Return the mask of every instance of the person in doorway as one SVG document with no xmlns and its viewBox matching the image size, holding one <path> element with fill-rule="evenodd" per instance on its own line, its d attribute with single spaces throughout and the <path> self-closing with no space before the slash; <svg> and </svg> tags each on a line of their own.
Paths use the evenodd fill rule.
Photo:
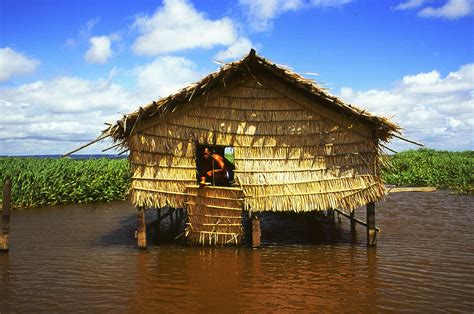
<svg viewBox="0 0 474 314">
<path fill-rule="evenodd" d="M 223 157 L 216 153 L 211 153 L 211 147 L 205 147 L 203 151 L 203 166 L 201 170 L 200 176 L 201 180 L 199 184 L 204 185 L 207 183 L 210 183 L 216 185 L 224 186 L 228 184 L 227 172 L 225 164 Z"/>
</svg>

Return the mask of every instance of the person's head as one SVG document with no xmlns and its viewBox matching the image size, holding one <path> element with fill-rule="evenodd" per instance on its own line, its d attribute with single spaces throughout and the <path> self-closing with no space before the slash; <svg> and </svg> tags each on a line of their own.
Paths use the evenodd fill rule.
<svg viewBox="0 0 474 314">
<path fill-rule="evenodd" d="M 211 151 L 210 147 L 205 147 L 203 151 L 203 156 L 205 159 L 209 159 L 211 155 Z"/>
</svg>

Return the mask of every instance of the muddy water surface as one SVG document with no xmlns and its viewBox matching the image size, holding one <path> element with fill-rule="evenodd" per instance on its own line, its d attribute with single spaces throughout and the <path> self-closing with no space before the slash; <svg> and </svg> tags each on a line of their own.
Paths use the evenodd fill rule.
<svg viewBox="0 0 474 314">
<path fill-rule="evenodd" d="M 150 244 L 148 251 L 137 251 L 133 237 L 136 222 L 133 208 L 125 203 L 118 203 L 41 208 L 12 212 L 11 253 L 0 255 L 0 312 L 59 311 L 140 312 L 144 311 L 241 312 L 282 310 L 293 311 L 305 310 L 310 311 L 326 310 L 348 312 L 423 311 L 474 312 L 474 227 L 473 197 L 450 195 L 444 190 L 432 193 L 400 193 L 391 195 L 377 206 L 377 224 L 383 230 L 376 250 L 367 250 L 365 243 L 365 229 L 359 227 L 356 242 L 352 243 L 346 218 L 341 223 L 317 224 L 292 215 L 267 215 L 262 218 L 262 248 L 254 251 L 246 246 L 228 248 L 188 247 L 180 243 L 169 243 L 165 220 L 161 227 L 161 245 Z M 148 241 L 153 242 L 156 235 L 150 232 Z"/>
</svg>

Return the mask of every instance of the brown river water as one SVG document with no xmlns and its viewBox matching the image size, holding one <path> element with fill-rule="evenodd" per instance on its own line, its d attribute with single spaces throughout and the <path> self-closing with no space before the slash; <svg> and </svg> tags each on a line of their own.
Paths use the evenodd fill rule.
<svg viewBox="0 0 474 314">
<path fill-rule="evenodd" d="M 382 232 L 376 249 L 366 249 L 365 228 L 358 226 L 357 239 L 351 238 L 347 220 L 342 216 L 342 223 L 317 223 L 297 215 L 266 215 L 262 217 L 262 248 L 252 249 L 245 245 L 238 247 L 190 247 L 180 242 L 171 242 L 166 219 L 161 224 L 158 245 L 155 232 L 150 232 L 148 250 L 138 251 L 133 236 L 136 222 L 135 211 L 129 204 L 122 202 L 102 204 L 38 208 L 12 212 L 10 254 L 0 254 L 0 312 L 153 312 L 268 312 L 272 311 L 339 312 L 474 312 L 474 245 L 472 196 L 450 195 L 446 190 L 429 193 L 396 193 L 377 204 L 376 221 Z M 363 208 L 359 213 L 362 218 L 366 212 Z M 151 218 L 156 213 L 150 212 L 147 218 Z"/>
</svg>

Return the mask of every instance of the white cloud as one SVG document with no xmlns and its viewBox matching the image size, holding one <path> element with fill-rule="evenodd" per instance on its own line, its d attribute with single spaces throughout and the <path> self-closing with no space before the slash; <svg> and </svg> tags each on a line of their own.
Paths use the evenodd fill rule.
<svg viewBox="0 0 474 314">
<path fill-rule="evenodd" d="M 170 56 L 157 57 L 153 62 L 136 68 L 132 71 L 133 77 L 137 82 L 136 89 L 128 90 L 122 86 L 112 82 L 122 72 L 112 69 L 107 78 L 92 81 L 74 77 L 65 76 L 47 80 L 42 80 L 14 87 L 8 87 L 0 88 L 0 149 L 1 154 L 58 154 L 67 152 L 97 137 L 104 128 L 104 122 L 114 122 L 121 117 L 121 113 L 128 113 L 157 99 L 161 96 L 165 96 L 194 81 L 198 80 L 201 74 L 196 68 L 195 64 L 186 58 Z M 89 152 L 98 154 L 105 145 L 95 145 Z M 126 76 L 131 73 L 125 72 Z"/>
<path fill-rule="evenodd" d="M 68 38 L 65 42 L 65 44 L 64 45 L 69 48 L 75 48 L 78 44 L 78 43 L 75 39 L 71 38 Z"/>
<path fill-rule="evenodd" d="M 423 17 L 437 17 L 441 18 L 454 19 L 470 15 L 473 13 L 474 1 L 472 0 L 448 0 L 443 6 L 435 8 L 433 7 L 427 7 L 420 11 L 419 15 Z"/>
<path fill-rule="evenodd" d="M 444 4 L 438 7 L 427 6 L 421 9 L 418 13 L 419 16 L 430 18 L 438 18 L 455 19 L 467 16 L 472 15 L 474 10 L 474 0 L 446 0 Z M 421 7 L 425 4 L 431 2 L 424 0 L 408 0 L 397 5 L 394 9 L 397 10 L 404 10 L 417 9 Z"/>
<path fill-rule="evenodd" d="M 446 127 L 442 127 L 440 128 L 433 128 L 433 134 L 438 136 L 441 135 L 445 135 L 447 131 L 447 128 Z"/>
<path fill-rule="evenodd" d="M 397 10 L 404 10 L 413 9 L 419 7 L 425 3 L 427 1 L 425 0 L 408 0 L 397 5 L 394 9 Z"/>
<path fill-rule="evenodd" d="M 440 149 L 474 149 L 474 64 L 467 64 L 462 66 L 456 71 L 450 73 L 444 77 L 437 71 L 407 75 L 392 89 L 388 90 L 355 91 L 350 88 L 343 88 L 340 93 L 341 97 L 351 103 L 358 104 L 373 113 L 390 117 L 404 128 L 407 137 L 423 143 L 429 147 Z M 415 148 L 407 144 L 395 143 L 397 149 Z"/>
<path fill-rule="evenodd" d="M 158 8 L 156 12 L 151 16 L 143 16 L 136 18 L 133 25 L 141 34 L 134 42 L 132 48 L 135 53 L 139 55 L 155 56 L 161 54 L 195 48 L 209 48 L 219 45 L 231 45 L 237 38 L 237 33 L 234 23 L 228 18 L 224 18 L 216 20 L 207 19 L 203 13 L 199 12 L 187 0 L 165 0 L 163 7 Z"/>
<path fill-rule="evenodd" d="M 438 71 L 430 71 L 432 72 L 425 73 L 421 73 L 414 75 L 409 75 L 404 77 L 403 79 L 403 83 L 409 85 L 407 84 L 424 85 L 428 85 L 439 82 L 440 80 L 440 75 Z"/>
<path fill-rule="evenodd" d="M 303 5 L 302 1 L 297 0 L 288 2 L 289 4 L 284 0 L 238 0 L 248 18 L 250 25 L 254 31 L 264 31 L 268 29 L 272 24 L 272 20 L 276 18 L 279 15 L 289 11 L 293 11 L 298 9 L 302 7 Z"/>
<path fill-rule="evenodd" d="M 244 55 L 248 53 L 253 46 L 252 42 L 248 39 L 243 37 L 241 37 L 226 49 L 218 51 L 216 55 L 215 54 L 215 59 L 220 60 L 218 61 L 223 61 L 231 59 L 238 59 Z"/>
<path fill-rule="evenodd" d="M 463 122 L 457 119 L 452 117 L 448 117 L 447 120 L 447 124 L 452 128 L 456 128 L 462 125 L 463 123 Z"/>
<path fill-rule="evenodd" d="M 264 31 L 270 28 L 274 19 L 280 15 L 290 11 L 295 11 L 303 8 L 314 7 L 338 7 L 353 1 L 351 0 L 309 0 L 311 1 L 303 0 L 239 0 L 239 3 L 247 17 L 251 27 L 255 31 Z"/>
<path fill-rule="evenodd" d="M 100 22 L 100 18 L 96 17 L 98 18 L 91 19 L 89 20 L 80 27 L 79 34 L 82 37 L 87 38 L 91 36 L 91 32 L 95 25 L 96 25 Z"/>
<path fill-rule="evenodd" d="M 93 37 L 91 34 L 94 27 L 100 22 L 100 18 L 96 17 L 98 18 L 91 19 L 87 21 L 83 24 L 80 26 L 77 37 L 70 37 L 66 39 L 64 43 L 64 47 L 66 47 L 70 49 L 73 49 L 81 45 L 86 41 Z M 108 39 L 115 40 L 111 38 L 110 38 Z"/>
<path fill-rule="evenodd" d="M 348 3 L 352 2 L 354 0 L 312 0 L 310 1 L 311 5 L 319 7 L 336 7 L 341 6 Z"/>
<path fill-rule="evenodd" d="M 105 129 L 104 122 L 112 122 L 119 118 L 118 112 L 128 112 L 134 110 L 138 104 L 135 97 L 120 86 L 105 80 L 89 81 L 74 77 L 61 77 L 51 80 L 38 81 L 16 87 L 0 88 L 0 141 L 0 151 L 4 154 L 39 154 L 64 153 L 98 136 L 101 129 Z M 42 147 L 41 143 L 47 145 Z"/>
<path fill-rule="evenodd" d="M 170 56 L 163 56 L 161 57 L 157 57 L 153 62 L 136 68 L 135 72 L 137 80 L 138 89 L 142 95 L 147 95 L 149 101 L 158 99 L 158 98 L 167 96 L 172 93 L 199 79 L 201 75 L 196 69 L 196 67 L 194 63 L 188 59 L 182 57 Z"/>
<path fill-rule="evenodd" d="M 15 87 L 0 89 L 0 99 L 13 103 L 20 104 L 27 108 L 34 108 L 35 110 L 57 114 L 68 113 L 82 113 L 97 110 L 119 109 L 123 104 L 120 100 L 127 99 L 128 93 L 120 86 L 105 80 L 90 81 L 74 77 L 65 77 L 67 76 L 44 81 L 39 81 Z"/>
<path fill-rule="evenodd" d="M 15 51 L 8 47 L 0 48 L 0 82 L 8 80 L 12 77 L 17 76 L 26 75 L 34 72 L 39 64 L 39 60 L 32 59 L 27 57 L 21 53 Z"/>
<path fill-rule="evenodd" d="M 111 43 L 111 39 L 107 36 L 96 36 L 98 37 L 93 37 L 89 39 L 90 47 L 84 56 L 85 60 L 89 63 L 97 63 L 102 64 L 106 62 L 112 56 Z"/>
</svg>

